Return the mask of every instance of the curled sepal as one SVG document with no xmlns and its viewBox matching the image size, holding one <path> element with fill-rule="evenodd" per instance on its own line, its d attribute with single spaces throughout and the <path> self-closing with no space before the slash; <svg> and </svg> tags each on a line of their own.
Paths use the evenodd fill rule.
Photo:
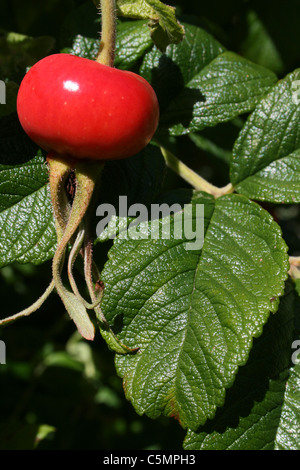
<svg viewBox="0 0 300 470">
<path fill-rule="evenodd" d="M 78 330 L 82 337 L 88 340 L 93 340 L 95 335 L 95 328 L 89 317 L 85 308 L 83 304 L 76 296 L 76 295 L 69 291 L 65 288 L 62 290 L 60 289 L 59 293 L 63 301 L 65 307 L 70 317 L 74 322 Z"/>
<path fill-rule="evenodd" d="M 47 156 L 47 160 L 49 171 L 49 180 L 50 192 L 56 227 L 57 240 L 59 244 L 65 228 L 70 214 L 70 206 L 65 189 L 65 185 L 68 177 L 71 171 L 70 163 L 60 158 L 51 151 Z"/>
<path fill-rule="evenodd" d="M 71 288 L 73 292 L 81 303 L 86 307 L 84 308 L 93 310 L 95 307 L 99 305 L 101 300 L 101 295 L 92 304 L 86 301 L 81 295 L 77 286 L 73 273 L 73 267 L 79 253 L 82 248 L 83 243 L 85 234 L 85 228 L 80 228 L 75 241 L 70 252 L 68 262 L 68 276 Z"/>
<path fill-rule="evenodd" d="M 76 178 L 76 186 L 74 198 L 67 222 L 54 255 L 52 265 L 52 272 L 56 290 L 60 297 L 70 317 L 75 323 L 78 330 L 83 337 L 89 340 L 94 340 L 95 328 L 88 315 L 85 307 L 80 299 L 73 293 L 68 290 L 64 285 L 61 277 L 61 273 L 67 246 L 71 239 L 78 232 L 91 200 L 97 180 L 102 172 L 103 165 L 79 162 L 76 166 L 75 170 Z M 64 171 L 60 161 L 56 157 L 48 156 L 48 161 L 50 169 L 50 181 L 51 179 L 51 174 L 55 173 L 56 177 L 56 181 L 59 181 L 59 175 L 60 167 Z M 50 192 L 57 192 L 54 186 Z M 54 211 L 59 214 L 60 210 Z"/>
</svg>

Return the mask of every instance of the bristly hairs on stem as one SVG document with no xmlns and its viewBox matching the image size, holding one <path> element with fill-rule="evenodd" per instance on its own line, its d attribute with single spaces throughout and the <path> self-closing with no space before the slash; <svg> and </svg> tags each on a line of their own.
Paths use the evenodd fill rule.
<svg viewBox="0 0 300 470">
<path fill-rule="evenodd" d="M 95 60 L 99 63 L 105 65 L 113 67 L 114 63 L 115 53 L 116 27 L 116 13 L 115 0 L 101 0 L 98 7 L 100 11 L 102 20 L 101 27 L 101 38 L 98 55 Z"/>
</svg>

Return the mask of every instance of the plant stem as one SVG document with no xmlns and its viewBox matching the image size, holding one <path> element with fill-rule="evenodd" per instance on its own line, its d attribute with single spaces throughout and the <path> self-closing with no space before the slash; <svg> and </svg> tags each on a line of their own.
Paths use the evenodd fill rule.
<svg viewBox="0 0 300 470">
<path fill-rule="evenodd" d="M 99 51 L 96 60 L 97 62 L 105 65 L 113 67 L 114 63 L 115 50 L 116 28 L 115 5 L 115 0 L 101 0 L 101 16 L 102 24 L 101 35 L 101 39 Z"/>
<path fill-rule="evenodd" d="M 300 256 L 290 256 L 289 259 L 290 264 L 296 266 L 300 266 Z"/>
<path fill-rule="evenodd" d="M 52 292 L 55 286 L 53 279 L 45 291 L 40 297 L 37 301 L 36 301 L 29 307 L 9 317 L 3 318 L 5 319 L 0 320 L 0 325 L 2 326 L 6 324 L 14 321 L 21 317 L 28 316 L 32 313 L 38 310 L 49 296 Z"/>
<path fill-rule="evenodd" d="M 300 278 L 300 269 L 299 271 L 300 263 L 300 257 L 298 256 L 290 256 L 289 259 L 290 266 L 289 273 L 290 277 L 295 280 Z"/>
<path fill-rule="evenodd" d="M 171 169 L 192 186 L 197 190 L 203 191 L 208 193 L 212 195 L 217 198 L 223 195 L 228 194 L 234 191 L 234 189 L 230 183 L 222 188 L 219 188 L 211 184 L 195 172 L 182 162 L 174 155 L 163 147 L 161 147 L 161 151 L 164 158 L 167 166 Z"/>
<path fill-rule="evenodd" d="M 291 264 L 290 269 L 288 273 L 292 279 L 297 280 L 295 279 L 300 279 L 300 272 L 298 268 L 294 265 L 292 265 Z"/>
</svg>

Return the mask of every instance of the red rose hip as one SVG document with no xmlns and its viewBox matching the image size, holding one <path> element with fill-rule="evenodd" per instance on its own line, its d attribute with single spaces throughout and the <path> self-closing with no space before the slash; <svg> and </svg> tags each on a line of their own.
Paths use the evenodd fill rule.
<svg viewBox="0 0 300 470">
<path fill-rule="evenodd" d="M 126 158 L 139 152 L 149 143 L 157 128 L 159 116 L 159 108 L 156 94 L 148 82 L 136 74 L 100 64 L 91 60 L 67 54 L 53 54 L 37 62 L 26 74 L 20 86 L 17 99 L 17 111 L 21 125 L 30 138 L 47 152 L 51 151 L 63 156 L 85 159 L 102 160 Z"/>
</svg>

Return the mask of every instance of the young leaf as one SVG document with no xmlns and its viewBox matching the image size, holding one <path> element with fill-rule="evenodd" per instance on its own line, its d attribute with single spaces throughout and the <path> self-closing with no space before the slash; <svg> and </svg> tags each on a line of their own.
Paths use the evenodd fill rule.
<svg viewBox="0 0 300 470">
<path fill-rule="evenodd" d="M 300 109 L 298 95 L 300 80 L 300 69 L 298 69 L 279 82 L 273 89 L 258 105 L 247 121 L 234 145 L 231 164 L 231 181 L 237 191 L 257 200 L 279 203 L 291 203 L 300 201 L 300 165 L 299 161 L 300 149 L 300 131 L 299 127 Z"/>
<path fill-rule="evenodd" d="M 1 150 L 0 161 L 0 190 L 1 194 L 0 203 L 0 267 L 4 266 L 15 261 L 26 263 L 40 264 L 52 257 L 56 243 L 56 237 L 48 184 L 48 174 L 43 155 L 37 149 L 27 137 L 21 128 L 15 115 L 13 114 L 1 120 L 0 135 L 0 146 Z"/>
<path fill-rule="evenodd" d="M 169 44 L 177 44 L 184 38 L 184 27 L 177 21 L 175 13 L 175 8 L 167 5 L 158 0 L 117 0 L 118 13 L 124 16 L 139 19 L 148 19 L 151 36 L 153 41 L 160 50 L 164 51 Z"/>
<path fill-rule="evenodd" d="M 140 348 L 137 354 L 116 359 L 118 372 L 123 378 L 127 398 L 131 400 L 137 412 L 154 418 L 162 413 L 177 418 L 183 427 L 189 427 L 194 430 L 208 419 L 213 417 L 218 407 L 224 404 L 225 390 L 233 383 L 238 367 L 245 363 L 252 345 L 253 337 L 259 336 L 270 312 L 275 312 L 278 307 L 278 298 L 282 293 L 289 266 L 285 243 L 282 239 L 280 230 L 269 214 L 256 204 L 236 194 L 216 199 L 203 193 L 196 193 L 191 203 L 194 210 L 200 204 L 204 204 L 204 244 L 202 249 L 186 249 L 187 238 L 129 239 L 117 238 L 102 273 L 105 288 L 102 308 L 105 316 L 115 331 L 119 327 L 120 340 L 129 346 Z"/>
<path fill-rule="evenodd" d="M 288 282 L 285 295 L 281 300 L 278 312 L 270 318 L 261 337 L 254 341 L 254 345 L 247 364 L 239 370 L 232 388 L 228 391 L 224 407 L 218 410 L 215 419 L 205 425 L 196 432 L 189 431 L 184 442 L 184 447 L 189 450 L 273 450 L 278 448 L 288 450 L 299 449 L 299 440 L 300 434 L 299 425 L 300 411 L 299 388 L 299 364 L 291 364 L 291 348 L 295 335 L 295 321 L 299 320 L 299 303 L 291 282 Z"/>
</svg>

